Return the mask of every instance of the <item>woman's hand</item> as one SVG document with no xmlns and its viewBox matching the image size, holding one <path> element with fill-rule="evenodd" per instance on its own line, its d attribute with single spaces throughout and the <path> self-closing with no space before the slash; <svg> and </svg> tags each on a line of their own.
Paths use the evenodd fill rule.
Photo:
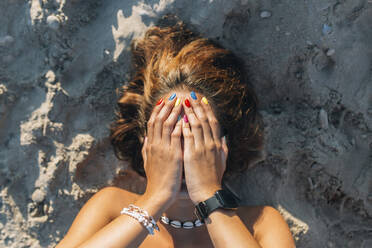
<svg viewBox="0 0 372 248">
<path fill-rule="evenodd" d="M 186 116 L 184 118 L 182 130 L 184 141 L 184 164 L 185 178 L 189 196 L 195 205 L 196 204 L 207 199 L 212 196 L 216 190 L 221 189 L 221 183 L 223 174 L 226 168 L 226 163 L 228 151 L 225 139 L 220 137 L 220 129 L 219 124 L 206 98 L 201 101 L 197 99 L 187 100 L 183 103 Z"/>
<path fill-rule="evenodd" d="M 181 135 L 182 123 L 181 121 L 177 121 L 182 109 L 182 105 L 179 100 L 175 98 L 166 102 L 162 101 L 160 104 L 156 105 L 148 122 L 147 129 L 147 133 L 142 150 L 142 154 L 144 162 L 144 167 L 147 179 L 147 183 L 145 195 L 159 197 L 165 200 L 169 206 L 175 199 L 180 190 L 182 179 L 182 158 Z"/>
</svg>

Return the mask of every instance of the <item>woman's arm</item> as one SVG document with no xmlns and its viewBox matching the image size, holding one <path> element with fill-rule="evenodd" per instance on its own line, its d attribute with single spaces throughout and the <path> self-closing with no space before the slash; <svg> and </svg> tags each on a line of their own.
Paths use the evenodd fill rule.
<svg viewBox="0 0 372 248">
<path fill-rule="evenodd" d="M 226 168 L 226 163 L 228 152 L 227 142 L 225 138 L 221 139 L 221 134 L 218 122 L 205 96 L 199 101 L 195 95 L 191 95 L 191 101 L 187 100 L 184 104 L 185 113 L 188 117 L 184 119 L 182 130 L 184 138 L 184 165 L 186 182 L 190 198 L 195 205 L 213 196 L 216 191 L 222 188 L 221 185 L 222 177 Z M 294 247 L 290 241 L 292 238 L 287 225 L 280 222 L 280 214 L 271 220 L 274 227 L 268 226 L 267 230 L 263 230 L 262 234 L 268 242 L 261 243 L 260 237 L 253 237 L 252 235 L 235 211 L 219 209 L 211 213 L 209 217 L 206 221 L 206 225 L 212 241 L 215 247 L 261 247 L 260 244 L 264 247 Z M 275 230 L 277 227 L 279 231 Z"/>
<path fill-rule="evenodd" d="M 90 238 L 80 245 L 78 246 L 79 248 L 108 247 L 113 248 L 120 247 L 139 247 L 148 234 L 147 229 L 140 223 L 135 219 L 127 215 L 123 214 L 116 218 L 111 222 L 107 225 L 101 229 Z M 146 196 L 144 195 L 137 201 L 133 204 L 143 209 L 145 209 L 151 217 L 152 215 L 155 220 L 158 220 L 163 212 L 166 210 L 165 208 L 168 198 L 160 196 Z"/>
<path fill-rule="evenodd" d="M 256 248 L 261 247 L 238 216 L 235 211 L 231 210 L 225 210 L 219 209 L 212 212 L 209 216 L 205 223 L 212 241 L 215 247 L 249 247 Z M 274 247 L 280 247 L 279 245 Z"/>
<path fill-rule="evenodd" d="M 114 187 L 106 187 L 94 195 L 83 207 L 75 219 L 67 234 L 61 242 L 57 246 L 57 248 L 72 247 L 119 247 L 123 243 L 133 243 L 133 247 L 139 247 L 134 243 L 139 242 L 141 243 L 148 233 L 147 229 L 143 227 L 140 223 L 133 218 L 127 215 L 121 215 L 113 220 L 113 209 L 127 207 L 130 202 L 144 209 L 148 209 L 149 215 L 151 215 L 156 219 L 160 218 L 159 212 L 164 211 L 163 197 L 151 197 L 144 195 L 136 200 L 128 194 L 127 199 L 123 199 L 122 190 Z M 112 235 L 116 233 L 121 235 L 121 237 L 126 237 L 127 241 L 122 241 Z M 137 241 L 130 233 L 137 232 L 141 240 Z M 101 230 L 109 230 L 107 236 L 102 234 Z M 121 223 L 121 225 L 112 225 L 112 223 Z M 133 230 L 126 233 L 126 229 Z M 112 246 L 109 244 L 115 244 Z"/>
<path fill-rule="evenodd" d="M 214 245 L 214 247 L 225 247 L 229 246 L 234 247 L 265 247 L 288 248 L 294 248 L 295 244 L 287 224 L 279 212 L 271 207 L 265 207 L 262 213 L 262 215 L 257 232 L 257 237 L 253 237 L 245 225 L 235 211 L 219 209 L 211 213 L 207 219 L 206 224 L 209 234 Z"/>
<path fill-rule="evenodd" d="M 182 122 L 177 122 L 177 118 L 181 111 L 181 105 L 175 103 L 175 95 L 167 100 L 169 101 L 159 101 L 155 107 L 148 122 L 147 129 L 147 133 L 142 150 L 142 154 L 144 162 L 144 168 L 147 179 L 146 189 L 145 194 L 132 204 L 144 210 L 158 222 L 161 215 L 176 199 L 181 186 L 182 168 L 181 127 Z M 103 214 L 95 212 L 102 210 L 106 212 L 105 216 L 109 216 L 111 201 L 101 202 L 101 205 L 97 205 L 87 204 L 79 214 L 74 223 L 66 238 L 59 244 L 58 248 L 67 247 L 137 247 L 141 244 L 148 234 L 147 229 L 137 220 L 130 216 L 123 214 L 116 218 L 107 225 L 103 226 L 104 220 L 96 220 L 94 218 Z M 77 237 L 79 241 L 74 240 L 72 237 Z M 93 224 L 92 228 L 89 224 Z M 81 238 L 79 234 L 83 234 Z"/>
<path fill-rule="evenodd" d="M 123 195 L 121 189 L 114 187 L 105 187 L 92 196 L 83 206 L 75 218 L 67 233 L 57 246 L 57 248 L 64 247 L 75 247 L 85 241 L 114 219 L 113 211 L 118 212 L 129 203 L 134 201 L 136 198 L 129 194 Z M 117 199 L 114 205 L 106 203 L 114 201 L 112 199 Z"/>
</svg>

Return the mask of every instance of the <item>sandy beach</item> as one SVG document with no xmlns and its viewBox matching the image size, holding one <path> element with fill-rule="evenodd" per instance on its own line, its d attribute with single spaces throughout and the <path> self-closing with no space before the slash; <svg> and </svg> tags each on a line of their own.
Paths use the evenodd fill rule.
<svg viewBox="0 0 372 248">
<path fill-rule="evenodd" d="M 227 184 L 250 205 L 271 205 L 280 211 L 288 223 L 298 247 L 335 247 L 372 248 L 372 1 L 368 0 L 157 0 L 90 0 L 1 0 L 0 7 L 0 247 L 14 248 L 27 247 L 53 247 L 63 238 L 79 210 L 94 193 L 108 185 L 116 185 L 132 191 L 143 192 L 145 181 L 129 170 L 128 164 L 115 158 L 109 139 L 109 126 L 114 117 L 116 94 L 114 90 L 130 80 L 130 44 L 133 39 L 140 37 L 166 13 L 173 13 L 205 37 L 214 39 L 244 60 L 259 101 L 259 111 L 263 117 L 265 140 L 264 155 L 251 170 L 227 179 Z"/>
</svg>

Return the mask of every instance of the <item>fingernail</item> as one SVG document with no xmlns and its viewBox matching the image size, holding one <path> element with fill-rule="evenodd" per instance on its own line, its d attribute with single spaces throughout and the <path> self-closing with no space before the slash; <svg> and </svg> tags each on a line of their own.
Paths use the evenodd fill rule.
<svg viewBox="0 0 372 248">
<path fill-rule="evenodd" d="M 179 99 L 181 98 L 177 98 L 176 102 L 175 103 L 175 107 L 179 105 L 181 100 Z"/>
<path fill-rule="evenodd" d="M 181 118 L 181 117 L 179 114 L 178 118 L 178 122 Z"/>
<path fill-rule="evenodd" d="M 188 119 L 186 115 L 184 113 L 183 119 L 185 123 L 188 123 Z"/>
<path fill-rule="evenodd" d="M 173 93 L 169 98 L 168 100 L 172 100 L 176 97 L 176 93 Z"/>
<path fill-rule="evenodd" d="M 203 96 L 202 101 L 206 104 L 208 104 L 208 100 L 204 97 Z"/>
<path fill-rule="evenodd" d="M 163 101 L 163 98 L 159 99 L 157 103 L 156 104 L 156 105 L 160 105 Z"/>
<path fill-rule="evenodd" d="M 191 91 L 190 96 L 191 94 L 191 96 L 195 101 L 197 98 L 197 97 L 194 91 Z"/>
<path fill-rule="evenodd" d="M 226 136 L 223 136 L 223 139 L 226 144 Z"/>
<path fill-rule="evenodd" d="M 185 104 L 189 109 L 191 107 L 190 103 L 188 99 L 185 99 Z"/>
</svg>

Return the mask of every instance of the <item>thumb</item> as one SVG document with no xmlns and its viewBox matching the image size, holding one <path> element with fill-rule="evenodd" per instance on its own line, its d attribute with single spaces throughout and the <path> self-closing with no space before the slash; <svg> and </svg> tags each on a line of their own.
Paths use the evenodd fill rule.
<svg viewBox="0 0 372 248">
<path fill-rule="evenodd" d="M 222 139 L 222 148 L 221 146 L 222 150 L 222 155 L 223 161 L 226 161 L 228 154 L 228 149 L 226 140 L 226 136 L 224 136 L 220 139 Z"/>
<path fill-rule="evenodd" d="M 194 147 L 194 137 L 191 131 L 190 125 L 187 117 L 186 114 L 185 114 L 183 118 L 182 125 L 182 132 L 184 139 L 184 151 L 190 152 L 193 151 Z"/>
<path fill-rule="evenodd" d="M 222 163 L 223 161 L 224 170 L 224 172 L 226 168 L 226 164 L 228 153 L 228 149 L 226 140 L 226 136 L 224 136 L 220 139 L 222 140 L 221 145 L 222 143 L 221 150 L 222 150 L 221 155 Z"/>
<path fill-rule="evenodd" d="M 147 139 L 147 135 L 144 139 L 143 146 L 141 151 L 143 159 L 144 165 L 145 167 L 147 158 L 146 153 Z"/>
</svg>

